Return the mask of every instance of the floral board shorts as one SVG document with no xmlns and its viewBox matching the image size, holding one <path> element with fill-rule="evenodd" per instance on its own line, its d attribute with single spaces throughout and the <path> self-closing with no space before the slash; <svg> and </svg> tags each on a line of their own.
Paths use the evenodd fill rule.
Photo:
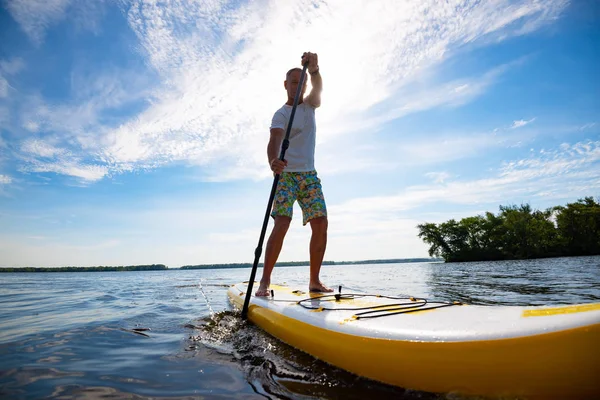
<svg viewBox="0 0 600 400">
<path fill-rule="evenodd" d="M 316 171 L 302 172 L 284 172 L 281 175 L 276 190 L 271 215 L 274 219 L 277 216 L 287 216 L 292 218 L 294 202 L 297 200 L 303 212 L 303 225 L 305 225 L 312 219 L 319 217 L 327 216 L 327 211 L 320 180 L 317 175 Z"/>
</svg>

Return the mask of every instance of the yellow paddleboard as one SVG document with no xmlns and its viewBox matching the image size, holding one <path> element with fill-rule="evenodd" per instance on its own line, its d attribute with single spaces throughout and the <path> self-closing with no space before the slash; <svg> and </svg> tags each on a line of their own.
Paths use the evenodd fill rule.
<svg viewBox="0 0 600 400">
<path fill-rule="evenodd" d="M 544 307 L 463 305 L 451 302 L 431 302 L 424 299 L 389 297 L 342 290 L 335 294 L 313 294 L 300 287 L 270 285 L 274 296 L 262 297 L 250 296 L 248 319 L 276 338 L 332 365 L 367 378 L 404 388 L 429 392 L 452 393 L 497 397 L 504 396 L 532 399 L 600 399 L 600 303 Z M 242 309 L 248 284 L 239 282 L 228 289 L 228 295 L 234 307 Z"/>
</svg>

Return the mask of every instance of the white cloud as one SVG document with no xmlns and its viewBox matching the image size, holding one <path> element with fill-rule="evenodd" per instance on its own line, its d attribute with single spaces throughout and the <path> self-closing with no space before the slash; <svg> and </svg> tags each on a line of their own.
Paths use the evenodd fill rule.
<svg viewBox="0 0 600 400">
<path fill-rule="evenodd" d="M 425 176 L 432 179 L 434 183 L 439 184 L 444 183 L 447 179 L 451 177 L 452 175 L 447 172 L 443 171 L 441 172 L 430 172 L 425 174 Z"/>
<path fill-rule="evenodd" d="M 109 170 L 107 166 L 98 164 L 92 161 L 82 159 L 80 155 L 76 152 L 71 151 L 68 147 L 61 147 L 57 145 L 61 140 L 55 136 L 42 139 L 28 139 L 22 142 L 19 156 L 21 160 L 25 161 L 25 165 L 19 169 L 23 172 L 35 172 L 48 173 L 48 172 L 75 177 L 82 183 L 88 183 L 98 181 L 108 174 Z"/>
<path fill-rule="evenodd" d="M 25 65 L 21 58 L 16 57 L 9 60 L 0 60 L 0 99 L 8 98 L 9 92 L 12 87 L 6 77 L 6 76 L 15 75 L 23 69 Z M 0 114 L 0 124 L 2 124 L 6 118 Z"/>
<path fill-rule="evenodd" d="M 107 128 L 103 126 L 103 122 L 111 123 L 110 112 L 116 110 L 121 111 L 133 104 L 152 101 L 152 84 L 149 76 L 141 76 L 135 71 L 112 68 L 104 68 L 101 73 L 95 75 L 85 74 L 79 71 L 73 71 L 71 75 L 71 101 L 60 104 L 53 104 L 44 100 L 40 95 L 30 95 L 24 99 L 20 116 L 23 126 L 29 131 L 43 131 L 54 136 L 59 135 L 62 140 L 78 142 L 84 149 L 96 149 L 102 146 L 97 139 L 102 139 Z"/>
<path fill-rule="evenodd" d="M 31 139 L 24 142 L 21 147 L 21 151 L 25 153 L 29 153 L 30 155 L 42 157 L 47 158 L 52 157 L 59 156 L 65 153 L 65 150 L 57 148 L 50 143 L 37 139 Z"/>
<path fill-rule="evenodd" d="M 9 87 L 8 81 L 2 76 L 0 74 L 0 98 L 4 98 L 8 97 Z"/>
<path fill-rule="evenodd" d="M 99 165 L 82 159 L 67 149 L 56 147 L 50 140 L 31 139 L 26 141 L 22 144 L 20 158 L 27 163 L 19 169 L 23 172 L 50 172 L 77 178 L 83 183 L 87 183 L 97 181 L 101 179 L 109 173 L 108 168 L 104 165 Z"/>
<path fill-rule="evenodd" d="M 49 27 L 62 19 L 71 1 L 72 0 L 7 0 L 7 8 L 13 17 L 20 25 L 23 30 L 35 44 L 40 44 L 43 40 L 45 32 Z"/>
<path fill-rule="evenodd" d="M 345 115 L 341 118 L 332 118 L 319 124 L 319 129 L 326 132 L 328 138 L 333 135 L 353 133 L 358 131 L 363 132 L 376 132 L 382 124 L 415 113 L 438 107 L 458 107 L 471 101 L 486 91 L 496 80 L 501 74 L 511 67 L 522 62 L 522 59 L 513 62 L 496 67 L 480 76 L 455 80 L 435 86 L 420 81 L 416 88 L 409 84 L 404 87 L 398 88 L 397 92 L 384 103 L 378 105 L 372 110 L 362 113 Z"/>
<path fill-rule="evenodd" d="M 0 184 L 10 184 L 12 182 L 12 178 L 10 176 L 2 174 L 0 174 Z"/>
<path fill-rule="evenodd" d="M 594 127 L 598 124 L 594 123 L 588 123 L 579 127 L 579 130 L 582 131 L 593 128 Z"/>
<path fill-rule="evenodd" d="M 124 162 L 116 166 L 111 161 L 103 156 L 103 150 L 109 137 L 106 133 L 109 129 L 101 125 L 112 120 L 111 113 L 115 110 L 119 111 L 152 99 L 152 87 L 147 76 L 140 76 L 133 71 L 125 71 L 117 69 L 105 69 L 102 74 L 95 76 L 86 75 L 76 71 L 72 73 L 71 86 L 73 97 L 69 103 L 54 105 L 47 102 L 38 95 L 31 95 L 25 98 L 21 107 L 22 111 L 20 115 L 21 125 L 27 132 L 21 136 L 31 137 L 30 132 L 36 133 L 35 138 L 22 140 L 17 158 L 24 163 L 20 169 L 26 172 L 51 172 L 77 177 L 89 182 L 98 180 L 112 172 L 119 172 L 130 168 Z M 137 167 L 144 168 L 144 164 Z"/>
<path fill-rule="evenodd" d="M 94 130 L 98 129 L 98 125 L 99 113 L 103 110 L 103 106 L 94 104 L 95 101 L 102 98 L 100 94 L 94 99 L 88 99 L 67 104 L 54 105 L 46 102 L 38 95 L 32 95 L 25 99 L 20 116 L 21 124 L 26 130 L 34 132 L 43 132 L 45 135 L 52 136 L 54 141 L 75 142 L 84 142 L 89 134 L 89 130 Z"/>
<path fill-rule="evenodd" d="M 332 141 L 321 145 L 318 150 L 318 168 L 326 172 L 330 175 L 340 172 L 348 172 L 372 169 L 383 171 L 395 170 L 399 168 L 414 167 L 425 165 L 437 165 L 453 161 L 478 157 L 492 149 L 497 149 L 521 147 L 524 143 L 533 141 L 538 133 L 534 131 L 520 134 L 506 128 L 497 128 L 487 132 L 478 132 L 450 131 L 446 132 L 408 131 L 403 135 L 397 135 L 384 141 L 375 139 L 365 140 L 365 134 L 346 135 L 341 144 L 337 141 Z M 340 160 L 352 160 L 352 163 L 340 162 Z"/>
<path fill-rule="evenodd" d="M 456 180 L 433 184 L 408 187 L 405 191 L 393 196 L 379 196 L 354 199 L 335 207 L 333 213 L 346 215 L 350 218 L 359 218 L 363 215 L 377 215 L 379 219 L 387 218 L 403 211 L 416 208 L 431 203 L 442 202 L 460 204 L 485 204 L 502 202 L 506 199 L 554 198 L 559 199 L 593 194 L 600 186 L 600 141 L 587 141 L 574 144 L 567 149 L 563 146 L 557 150 L 547 151 L 541 155 L 505 163 L 493 177 L 471 180 Z"/>
<path fill-rule="evenodd" d="M 38 122 L 32 121 L 26 121 L 24 122 L 23 123 L 23 128 L 31 132 L 38 132 L 40 128 L 40 124 Z"/>
<path fill-rule="evenodd" d="M 83 31 L 89 31 L 97 35 L 101 33 L 101 24 L 102 20 L 105 15 L 105 4 L 108 0 L 95 0 L 93 1 L 73 1 L 69 10 L 72 14 L 72 20 L 78 30 Z"/>
<path fill-rule="evenodd" d="M 535 120 L 535 118 L 533 118 L 529 120 L 515 120 L 512 125 L 511 128 L 514 129 L 522 127 L 528 124 L 529 124 Z"/>
<path fill-rule="evenodd" d="M 24 69 L 25 65 L 24 60 L 18 57 L 16 57 L 9 60 L 4 60 L 0 61 L 0 70 L 3 74 L 10 75 L 14 75 Z"/>
<path fill-rule="evenodd" d="M 282 86 L 283 72 L 298 62 L 302 50 L 318 51 L 325 84 L 324 105 L 319 111 L 320 131 L 324 140 L 333 128 L 342 129 L 366 116 L 361 113 L 393 96 L 395 92 L 415 78 L 420 71 L 441 61 L 452 48 L 473 41 L 484 35 L 513 35 L 529 19 L 539 20 L 545 14 L 558 15 L 563 8 L 557 4 L 495 2 L 493 8 L 490 4 L 467 5 L 457 1 L 456 7 L 442 7 L 434 3 L 416 7 L 412 4 L 393 1 L 373 3 L 333 1 L 314 7 L 313 2 L 265 2 L 233 10 L 216 1 L 201 3 L 180 1 L 166 9 L 153 2 L 136 1 L 128 11 L 129 21 L 144 47 L 153 66 L 169 84 L 158 95 L 157 101 L 133 121 L 110 133 L 111 146 L 106 149 L 106 157 L 116 163 L 148 163 L 148 159 L 160 163 L 184 159 L 203 166 L 215 160 L 229 160 L 225 167 L 216 168 L 220 178 L 251 176 L 265 176 L 264 155 L 269 122 L 273 112 L 285 100 Z M 477 95 L 494 76 L 490 75 L 479 85 L 471 85 L 472 81 L 452 82 L 433 93 L 409 102 L 394 103 L 400 107 L 378 116 L 379 122 L 443 104 L 460 104 Z M 310 21 L 310 28 L 281 22 L 301 17 Z M 304 43 L 294 47 L 289 43 Z M 340 121 L 347 122 L 340 128 Z"/>
<path fill-rule="evenodd" d="M 600 172 L 598 162 L 600 159 L 600 141 L 587 141 L 585 142 L 579 142 L 569 146 L 561 145 L 558 150 L 550 151 L 543 151 L 538 158 L 533 157 L 517 161 L 506 163 L 502 168 L 501 179 L 508 179 L 510 183 L 522 181 L 532 181 L 549 177 L 562 180 L 569 179 L 574 183 L 582 178 L 590 179 L 590 183 L 600 179 Z M 568 186 L 563 189 L 568 190 Z"/>
<path fill-rule="evenodd" d="M 60 135 L 82 162 L 102 165 L 109 173 L 155 167 L 177 161 L 205 166 L 206 179 L 219 180 L 268 177 L 269 173 L 264 162 L 269 123 L 273 112 L 286 100 L 282 85 L 285 70 L 299 64 L 301 52 L 308 50 L 318 52 L 324 79 L 323 107 L 318 111 L 320 141 L 325 142 L 337 134 L 346 134 L 352 130 L 376 127 L 384 122 L 433 107 L 461 105 L 481 94 L 507 66 L 501 66 L 478 78 L 466 78 L 445 83 L 410 96 L 407 89 L 428 69 L 436 66 L 460 47 L 527 33 L 559 16 L 566 5 L 565 1 L 527 2 L 496 1 L 475 3 L 460 1 L 444 5 L 431 1 L 416 3 L 394 1 L 335 1 L 316 3 L 307 0 L 291 2 L 260 1 L 234 7 L 227 1 L 172 1 L 164 3 L 140 0 L 124 5 L 129 24 L 137 36 L 150 65 L 158 75 L 157 85 L 137 98 L 153 98 L 148 107 L 124 123 L 107 123 L 98 116 L 110 106 L 109 100 L 136 93 L 139 87 L 128 88 L 124 79 L 110 92 L 110 85 L 93 86 L 82 98 L 68 104 L 51 105 L 41 99 L 22 116 L 22 126 Z M 50 2 L 10 2 L 10 11 L 32 37 L 40 41 L 45 29 L 62 17 L 70 2 L 54 0 Z M 290 24 L 286 21 L 301 21 L 309 23 Z M 77 169 L 61 168 L 67 172 Z M 122 106 L 125 100 L 115 102 Z"/>
<path fill-rule="evenodd" d="M 51 172 L 68 176 L 79 178 L 82 183 L 88 183 L 98 181 L 108 174 L 108 167 L 101 165 L 86 165 L 77 160 L 71 161 L 73 160 L 61 161 L 63 160 L 55 162 L 43 162 L 37 161 L 33 162 L 27 167 L 22 169 L 23 172 Z"/>
<path fill-rule="evenodd" d="M 67 19 L 74 24 L 76 28 L 93 32 L 97 34 L 100 30 L 99 23 L 99 18 L 103 16 L 104 12 L 104 4 L 105 0 L 83 1 L 63 0 L 7 0 L 7 8 L 14 19 L 29 38 L 36 45 L 40 45 L 43 43 L 47 30 L 63 20 Z"/>
</svg>

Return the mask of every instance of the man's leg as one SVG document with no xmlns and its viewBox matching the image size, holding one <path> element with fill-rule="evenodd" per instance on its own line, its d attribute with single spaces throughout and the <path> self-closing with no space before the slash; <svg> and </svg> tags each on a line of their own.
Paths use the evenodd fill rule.
<svg viewBox="0 0 600 400">
<path fill-rule="evenodd" d="M 321 283 L 319 277 L 320 271 L 326 248 L 328 223 L 326 206 L 320 180 L 317 175 L 316 171 L 304 175 L 298 200 L 303 212 L 303 225 L 310 223 L 312 231 L 309 250 L 310 254 L 310 271 L 309 290 L 317 292 L 329 292 L 334 291 Z"/>
<path fill-rule="evenodd" d="M 271 274 L 281 251 L 284 239 L 290 225 L 293 214 L 293 206 L 296 195 L 296 184 L 292 174 L 284 172 L 281 176 L 277 186 L 271 215 L 274 220 L 274 227 L 270 235 L 266 246 L 262 278 L 258 289 L 255 294 L 257 296 L 268 296 Z"/>
<path fill-rule="evenodd" d="M 264 261 L 263 272 L 259 287 L 255 294 L 257 296 L 269 296 L 269 291 L 270 279 L 272 271 L 275 265 L 282 248 L 283 242 L 291 221 L 291 218 L 286 216 L 276 216 L 274 219 L 274 227 L 267 242 Z"/>
<path fill-rule="evenodd" d="M 333 290 L 322 284 L 319 277 L 320 271 L 326 248 L 327 240 L 327 235 L 328 221 L 326 216 L 310 219 L 311 230 L 312 230 L 310 245 L 310 274 L 309 291 L 325 292 L 332 292 Z"/>
</svg>

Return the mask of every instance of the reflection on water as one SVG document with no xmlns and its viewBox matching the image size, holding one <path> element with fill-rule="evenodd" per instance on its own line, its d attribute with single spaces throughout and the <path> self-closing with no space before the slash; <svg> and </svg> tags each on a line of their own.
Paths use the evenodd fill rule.
<svg viewBox="0 0 600 400">
<path fill-rule="evenodd" d="M 564 258 L 509 261 L 430 264 L 430 272 L 427 284 L 430 289 L 430 296 L 447 300 L 457 300 L 472 304 L 494 304 L 532 306 L 569 304 L 600 301 L 600 257 L 573 257 Z"/>
<path fill-rule="evenodd" d="M 372 398 L 409 399 L 460 398 L 452 395 L 438 396 L 391 387 L 366 380 L 332 367 L 276 340 L 251 324 L 242 321 L 237 312 L 233 312 L 226 295 L 229 285 L 249 279 L 250 269 L 209 270 L 2 274 L 0 290 L 0 398 L 208 398 L 357 399 Z M 403 297 L 410 296 L 445 301 L 458 300 L 470 304 L 553 305 L 600 301 L 600 256 L 556 259 L 455 264 L 433 263 L 323 266 L 322 280 L 333 288 L 342 285 L 345 291 L 360 291 Z M 307 286 L 308 267 L 275 268 L 273 282 Z"/>
</svg>

